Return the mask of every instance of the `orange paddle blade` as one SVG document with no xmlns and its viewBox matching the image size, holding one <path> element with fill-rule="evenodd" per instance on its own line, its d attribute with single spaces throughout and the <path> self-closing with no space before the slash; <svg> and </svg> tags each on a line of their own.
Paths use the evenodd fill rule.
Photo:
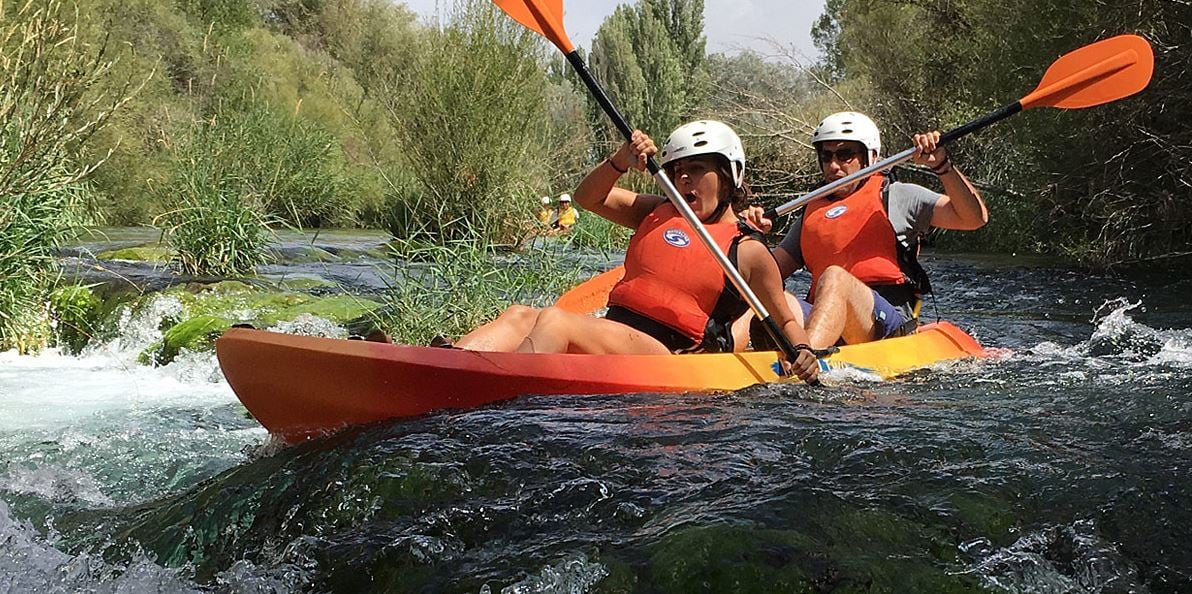
<svg viewBox="0 0 1192 594">
<path fill-rule="evenodd" d="M 1020 101 L 1023 109 L 1041 106 L 1064 108 L 1085 108 L 1110 102 L 1139 92 L 1149 84 L 1153 71 L 1153 52 L 1149 43 L 1142 37 L 1135 35 L 1122 35 L 1100 41 L 1073 51 L 1061 57 L 1048 69 L 1038 87 Z"/>
<path fill-rule="evenodd" d="M 589 314 L 607 306 L 609 294 L 614 285 L 621 280 L 625 272 L 624 268 L 619 266 L 594 277 L 574 287 L 561 296 L 556 302 L 555 306 L 574 313 Z"/>
<path fill-rule="evenodd" d="M 563 19 L 562 0 L 493 0 L 495 5 L 524 26 L 544 36 L 567 55 L 574 50 L 574 46 L 569 39 L 563 26 Z"/>
</svg>

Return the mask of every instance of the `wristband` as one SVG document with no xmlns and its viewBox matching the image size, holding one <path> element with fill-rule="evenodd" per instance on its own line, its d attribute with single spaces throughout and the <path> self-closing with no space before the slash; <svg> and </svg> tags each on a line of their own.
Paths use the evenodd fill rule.
<svg viewBox="0 0 1192 594">
<path fill-rule="evenodd" d="M 611 157 L 606 158 L 606 162 L 610 165 L 610 167 L 620 174 L 624 174 L 627 173 L 628 169 L 620 169 L 615 163 Z"/>
<path fill-rule="evenodd" d="M 949 157 L 945 157 L 944 160 L 939 163 L 935 166 L 931 168 L 934 173 L 938 176 L 943 175 L 951 171 L 952 167 Z"/>
</svg>

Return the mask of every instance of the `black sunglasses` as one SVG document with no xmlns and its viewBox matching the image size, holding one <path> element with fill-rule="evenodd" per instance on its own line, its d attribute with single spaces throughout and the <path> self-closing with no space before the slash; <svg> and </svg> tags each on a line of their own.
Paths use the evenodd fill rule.
<svg viewBox="0 0 1192 594">
<path fill-rule="evenodd" d="M 822 149 L 817 149 L 817 155 L 820 163 L 829 163 L 833 158 L 842 163 L 847 163 L 860 156 L 860 152 L 853 148 L 846 147 L 837 149 L 835 151 Z"/>
</svg>

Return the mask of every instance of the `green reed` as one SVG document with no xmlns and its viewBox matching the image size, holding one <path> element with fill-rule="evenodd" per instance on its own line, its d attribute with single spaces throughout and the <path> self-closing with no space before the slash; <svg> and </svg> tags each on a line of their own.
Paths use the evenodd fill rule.
<svg viewBox="0 0 1192 594">
<path fill-rule="evenodd" d="M 385 82 L 388 115 L 419 185 L 401 198 L 391 231 L 398 237 L 422 236 L 444 242 L 482 236 L 513 244 L 524 232 L 550 175 L 544 157 L 550 151 L 543 45 L 535 36 L 490 6 L 476 3 L 455 12 L 448 28 L 424 31 L 414 64 Z"/>
<path fill-rule="evenodd" d="M 394 255 L 398 263 L 396 285 L 389 290 L 377 323 L 392 333 L 395 341 L 410 344 L 423 344 L 434 335 L 459 336 L 494 318 L 509 305 L 519 303 L 543 306 L 581 279 L 582 270 L 564 260 L 560 246 L 528 250 L 515 254 L 500 254 L 488 243 L 458 240 L 439 244 L 416 244 L 412 242 L 397 242 Z"/>
<path fill-rule="evenodd" d="M 60 2 L 53 0 L 0 7 L 0 349 L 36 350 L 45 345 L 50 336 L 48 294 L 59 278 L 54 251 L 85 219 L 86 187 L 82 181 L 99 163 L 84 163 L 77 157 L 79 149 L 129 99 L 128 86 L 111 93 L 94 90 L 112 66 L 104 57 L 103 49 L 90 47 L 79 41 L 76 15 L 65 10 Z"/>
</svg>

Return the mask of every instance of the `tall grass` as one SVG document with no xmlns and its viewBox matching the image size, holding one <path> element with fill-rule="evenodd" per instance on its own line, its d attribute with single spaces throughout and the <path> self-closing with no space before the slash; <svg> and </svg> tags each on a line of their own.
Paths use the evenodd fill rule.
<svg viewBox="0 0 1192 594">
<path fill-rule="evenodd" d="M 459 336 L 492 319 L 512 303 L 545 305 L 580 280 L 581 270 L 565 263 L 554 249 L 530 250 L 509 258 L 493 257 L 493 245 L 469 240 L 455 240 L 437 244 L 404 243 L 396 255 L 404 263 L 398 272 L 399 282 L 388 294 L 378 323 L 390 331 L 396 341 L 408 344 L 424 344 L 434 335 Z"/>
<path fill-rule="evenodd" d="M 98 164 L 80 164 L 76 157 L 79 147 L 108 121 L 112 113 L 127 101 L 127 85 L 116 94 L 93 91 L 97 84 L 108 72 L 112 63 L 104 60 L 102 50 L 86 46 L 77 39 L 77 15 L 65 11 L 60 1 L 29 2 L 16 6 L 0 5 L 0 349 L 37 350 L 49 336 L 48 293 L 57 279 L 55 249 L 82 220 L 85 189 L 82 181 Z"/>
<path fill-rule="evenodd" d="M 155 221 L 164 227 L 166 242 L 176 253 L 174 260 L 181 272 L 196 275 L 230 275 L 251 272 L 255 265 L 265 262 L 267 255 L 266 247 L 272 235 L 269 225 L 275 221 L 268 214 L 265 195 L 240 173 L 240 164 L 235 161 L 240 152 L 233 139 L 242 133 L 233 122 L 222 124 L 217 122 L 199 126 L 190 139 L 179 146 L 170 182 L 161 189 L 162 198 L 174 206 Z"/>
<path fill-rule="evenodd" d="M 548 143 L 544 46 L 534 35 L 486 3 L 473 3 L 455 12 L 451 25 L 442 30 L 426 30 L 412 67 L 388 80 L 387 106 L 390 119 L 420 187 L 402 197 L 393 231 L 397 237 L 423 236 L 443 243 L 484 235 L 501 243 L 514 244 L 527 228 L 537 197 L 554 191 L 545 187 L 549 174 L 545 157 Z"/>
</svg>

